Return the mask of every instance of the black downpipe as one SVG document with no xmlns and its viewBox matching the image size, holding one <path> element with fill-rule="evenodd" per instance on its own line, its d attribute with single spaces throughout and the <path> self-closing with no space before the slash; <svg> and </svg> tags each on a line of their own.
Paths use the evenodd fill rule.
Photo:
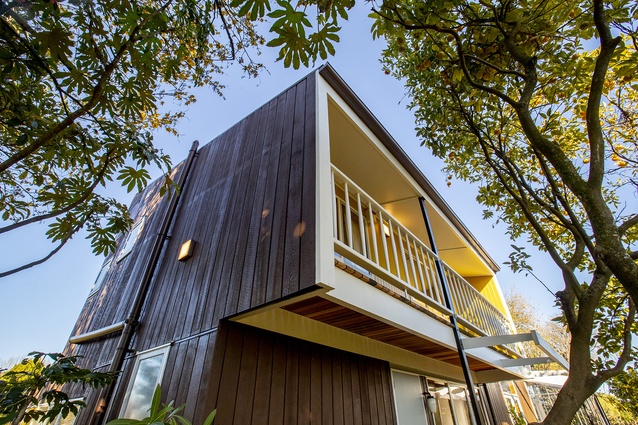
<svg viewBox="0 0 638 425">
<path fill-rule="evenodd" d="M 418 197 L 432 252 L 436 255 L 436 265 L 437 273 L 441 283 L 445 304 L 452 314 L 449 316 L 449 320 L 452 325 L 455 340 L 460 361 L 468 391 L 472 408 L 477 424 L 481 425 L 481 419 L 480 410 L 474 389 L 475 389 L 468 361 L 461 340 L 461 333 L 457 321 L 457 315 L 451 299 L 449 287 L 443 268 L 436 245 L 435 240 L 425 205 L 425 199 L 422 197 Z"/>
<path fill-rule="evenodd" d="M 160 229 L 153 242 L 151 253 L 135 295 L 133 302 L 108 371 L 113 372 L 120 372 L 142 310 L 154 272 L 156 268 L 165 242 L 177 208 L 178 201 L 184 190 L 186 179 L 197 155 L 199 141 L 194 141 L 184 164 L 184 168 L 176 183 L 181 194 L 173 193 L 171 197 L 163 218 Z M 115 387 L 115 383 L 102 388 L 98 401 L 89 423 L 95 425 L 106 422 L 113 410 L 112 398 Z"/>
</svg>

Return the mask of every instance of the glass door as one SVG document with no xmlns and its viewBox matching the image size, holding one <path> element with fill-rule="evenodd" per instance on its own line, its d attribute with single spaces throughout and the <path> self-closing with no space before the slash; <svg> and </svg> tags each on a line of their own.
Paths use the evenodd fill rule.
<svg viewBox="0 0 638 425">
<path fill-rule="evenodd" d="M 400 425 L 427 425 L 425 408 L 423 400 L 423 392 L 419 376 L 411 374 L 395 371 L 393 369 L 392 373 L 395 401 L 398 423 Z"/>
<path fill-rule="evenodd" d="M 399 425 L 475 425 L 469 406 L 467 390 L 464 386 L 405 372 L 392 370 L 392 376 L 397 417 Z M 427 392 L 435 401 L 428 407 L 425 396 Z"/>
</svg>

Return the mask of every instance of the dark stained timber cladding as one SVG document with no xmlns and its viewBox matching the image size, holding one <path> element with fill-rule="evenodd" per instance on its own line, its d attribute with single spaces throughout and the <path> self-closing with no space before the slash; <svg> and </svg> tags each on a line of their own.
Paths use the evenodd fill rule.
<svg viewBox="0 0 638 425">
<path fill-rule="evenodd" d="M 274 424 L 278 425 L 319 424 L 374 424 L 383 425 L 396 423 L 391 397 L 392 392 L 389 363 L 231 322 L 222 323 L 216 345 L 213 372 L 211 376 L 211 398 L 208 403 L 217 406 L 218 414 L 215 421 L 215 425 L 238 424 Z"/>
<path fill-rule="evenodd" d="M 153 275 L 138 325 L 129 348 L 134 353 L 172 342 L 178 347 L 169 354 L 174 370 L 167 368 L 163 383 L 168 391 L 167 397 L 185 401 L 205 390 L 209 384 L 200 376 L 209 377 L 212 364 L 212 342 L 204 347 L 203 336 L 184 341 L 189 338 L 215 329 L 221 319 L 294 293 L 315 284 L 315 186 L 316 172 L 315 75 L 311 74 L 260 108 L 200 149 L 181 193 L 175 217 L 163 246 L 160 261 Z M 88 299 L 73 332 L 77 335 L 103 328 L 126 319 L 169 200 L 158 195 L 161 182 L 157 180 L 137 196 L 131 209 L 133 218 L 147 217 L 142 232 L 132 251 L 120 261 L 113 261 L 101 289 Z M 120 334 L 116 333 L 104 338 L 79 345 L 69 345 L 65 352 L 82 356 L 84 367 L 104 369 L 111 361 Z M 190 239 L 196 240 L 194 255 L 188 261 L 178 262 L 177 256 L 182 243 Z M 274 414 L 267 400 L 256 398 L 250 400 L 256 408 Z M 187 413 L 205 417 L 205 408 L 198 402 Z M 271 367 L 265 358 L 251 366 L 257 370 Z M 85 394 L 78 386 L 73 395 L 81 396 Z M 281 360 L 272 351 L 272 363 Z M 180 163 L 174 173 L 180 173 L 184 166 Z M 192 364 L 185 370 L 182 364 Z M 127 361 L 128 368 L 135 362 Z"/>
<path fill-rule="evenodd" d="M 105 264 L 111 262 L 101 287 L 87 299 L 71 335 L 78 335 L 97 330 L 125 320 L 128 316 L 140 277 L 143 272 L 153 244 L 156 238 L 158 228 L 165 212 L 166 204 L 159 195 L 160 181 L 153 183 L 142 192 L 136 196 L 130 208 L 131 216 L 135 223 L 144 217 L 144 222 L 134 246 L 128 255 L 117 258 L 127 235 L 120 237 L 118 250 L 105 260 Z M 79 365 L 86 368 L 104 371 L 109 366 L 114 354 L 120 334 L 118 332 L 87 343 L 76 345 L 67 344 L 64 354 L 80 356 Z M 80 385 L 71 386 L 68 393 L 72 396 L 84 396 L 86 392 Z M 173 179 L 177 179 L 182 170 L 181 164 L 174 170 Z"/>
<path fill-rule="evenodd" d="M 315 76 L 311 75 L 254 112 L 201 149 L 188 179 L 162 260 L 153 281 L 135 344 L 142 350 L 214 328 L 221 319 L 294 293 L 315 283 L 315 128 Z M 186 262 L 175 261 L 181 244 L 189 238 L 197 241 L 194 256 Z"/>
</svg>

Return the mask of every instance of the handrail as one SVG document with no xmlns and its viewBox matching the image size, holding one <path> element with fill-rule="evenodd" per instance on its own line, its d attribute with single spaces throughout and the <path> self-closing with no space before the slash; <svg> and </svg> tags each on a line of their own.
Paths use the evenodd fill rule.
<svg viewBox="0 0 638 425">
<path fill-rule="evenodd" d="M 333 165 L 332 170 L 332 181 L 333 233 L 336 251 L 353 262 L 386 280 L 399 284 L 406 294 L 444 314 L 448 312 L 443 303 L 441 283 L 436 273 L 435 264 L 437 257 L 424 243 L 354 182 Z M 509 319 L 493 305 L 468 282 L 448 265 L 444 264 L 444 270 L 450 287 L 452 301 L 458 315 L 475 330 L 486 335 L 502 335 L 512 333 Z"/>
</svg>

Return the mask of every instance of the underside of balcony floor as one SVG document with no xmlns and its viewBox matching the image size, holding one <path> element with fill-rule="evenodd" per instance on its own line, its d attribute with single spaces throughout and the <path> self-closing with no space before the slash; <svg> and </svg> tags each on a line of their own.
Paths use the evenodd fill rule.
<svg viewBox="0 0 638 425">
<path fill-rule="evenodd" d="M 317 296 L 285 306 L 284 309 L 293 313 L 369 338 L 454 365 L 461 366 L 457 351 L 450 349 L 401 329 L 340 305 L 332 301 Z M 468 358 L 470 368 L 474 371 L 481 371 L 493 369 L 492 365 L 473 358 Z"/>
</svg>

